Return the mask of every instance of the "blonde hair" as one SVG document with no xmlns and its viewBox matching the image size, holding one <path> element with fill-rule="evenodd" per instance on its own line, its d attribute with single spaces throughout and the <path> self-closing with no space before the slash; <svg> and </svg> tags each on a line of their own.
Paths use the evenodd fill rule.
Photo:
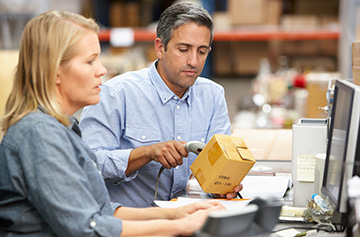
<svg viewBox="0 0 360 237">
<path fill-rule="evenodd" d="M 65 125 L 69 125 L 69 118 L 62 110 L 56 95 L 55 85 L 57 71 L 60 64 L 65 63 L 74 57 L 77 53 L 77 43 L 81 40 L 85 29 L 98 33 L 99 27 L 93 20 L 74 13 L 55 11 L 48 11 L 30 20 L 25 27 L 22 37 L 20 46 L 18 63 L 15 74 L 13 88 L 7 100 L 5 108 L 5 114 L 0 120 L 0 128 L 6 133 L 9 127 L 14 124 L 30 112 L 35 112 L 40 105 L 49 115 L 54 117 L 60 122 Z"/>
</svg>

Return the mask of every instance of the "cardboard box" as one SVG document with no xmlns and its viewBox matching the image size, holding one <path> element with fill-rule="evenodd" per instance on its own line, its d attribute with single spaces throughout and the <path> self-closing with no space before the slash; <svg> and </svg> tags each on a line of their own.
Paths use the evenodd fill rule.
<svg viewBox="0 0 360 237">
<path fill-rule="evenodd" d="M 252 154 L 248 148 L 245 142 L 242 138 L 233 136 L 217 134 L 213 136 L 190 167 L 192 172 L 205 193 L 225 194 L 233 191 L 234 187 L 240 184 L 243 179 L 255 163 L 256 162 Z"/>
<path fill-rule="evenodd" d="M 352 66 L 353 81 L 354 83 L 355 84 L 360 86 L 360 66 Z"/>
<path fill-rule="evenodd" d="M 258 73 L 260 67 L 260 63 L 261 59 L 269 57 L 268 46 L 268 42 L 260 41 L 245 41 L 241 42 L 236 42 L 233 44 L 233 48 L 232 52 L 234 53 L 234 73 L 237 75 L 247 75 L 254 74 Z"/>
<path fill-rule="evenodd" d="M 265 3 L 265 12 L 264 23 L 268 25 L 279 25 L 281 14 L 282 16 L 283 8 L 283 2 L 280 0 L 267 0 Z"/>
<path fill-rule="evenodd" d="M 233 74 L 233 59 L 232 46 L 233 42 L 223 42 L 219 41 L 219 42 L 215 41 L 213 44 L 212 51 L 213 59 L 212 57 L 213 63 L 213 68 L 215 75 L 220 76 L 229 76 Z"/>
<path fill-rule="evenodd" d="M 311 0 L 296 0 L 298 1 L 294 1 L 294 12 L 297 14 L 309 14 L 324 15 L 337 16 L 339 13 L 339 0 L 315 0 L 317 1 Z"/>
<path fill-rule="evenodd" d="M 280 0 L 228 0 L 228 13 L 230 20 L 231 25 L 258 25 L 262 24 L 271 25 L 279 25 L 280 17 L 283 11 L 283 2 Z"/>
<path fill-rule="evenodd" d="M 265 0 L 229 0 L 228 3 L 228 10 L 230 17 L 230 21 L 232 25 L 246 25 L 261 24 L 264 22 L 265 16 Z"/>
<path fill-rule="evenodd" d="M 352 48 L 352 68 L 353 80 L 354 84 L 359 85 L 360 85 L 360 41 L 358 42 L 353 42 L 351 46 Z"/>
<path fill-rule="evenodd" d="M 318 16 L 314 15 L 283 15 L 281 18 L 281 26 L 283 30 L 311 30 L 318 29 L 319 27 L 319 21 Z"/>
<path fill-rule="evenodd" d="M 352 66 L 360 66 L 360 41 L 358 42 L 354 42 L 351 44 L 352 50 Z"/>
</svg>

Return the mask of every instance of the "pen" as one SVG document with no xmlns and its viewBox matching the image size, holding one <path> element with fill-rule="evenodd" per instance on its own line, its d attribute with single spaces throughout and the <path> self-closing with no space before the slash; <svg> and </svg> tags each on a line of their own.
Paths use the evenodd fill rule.
<svg viewBox="0 0 360 237">
<path fill-rule="evenodd" d="M 237 192 L 237 196 L 241 199 L 243 199 L 242 195 L 239 193 L 241 192 Z"/>
</svg>

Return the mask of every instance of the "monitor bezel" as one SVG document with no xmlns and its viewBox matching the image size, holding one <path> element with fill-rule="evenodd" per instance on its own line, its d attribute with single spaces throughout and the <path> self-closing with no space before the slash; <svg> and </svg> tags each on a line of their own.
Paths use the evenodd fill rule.
<svg viewBox="0 0 360 237">
<path fill-rule="evenodd" d="M 354 175 L 354 170 L 351 166 L 360 158 L 356 156 L 360 148 L 358 145 L 359 128 L 360 114 L 360 103 L 355 103 L 355 101 L 360 101 L 360 87 L 350 82 L 343 80 L 336 80 L 334 90 L 333 105 L 331 114 L 330 125 L 327 148 L 325 163 L 323 180 L 321 192 L 335 207 L 335 210 L 341 213 L 346 213 L 347 209 L 346 206 L 347 196 L 346 181 Z M 327 183 L 329 168 L 331 146 L 332 142 L 336 111 L 336 103 L 338 90 L 343 90 L 347 93 L 351 93 L 351 100 L 349 121 L 348 122 L 344 153 L 342 159 L 341 158 L 342 165 L 340 177 L 341 177 L 339 191 L 339 195 L 336 197 L 328 190 Z"/>
</svg>

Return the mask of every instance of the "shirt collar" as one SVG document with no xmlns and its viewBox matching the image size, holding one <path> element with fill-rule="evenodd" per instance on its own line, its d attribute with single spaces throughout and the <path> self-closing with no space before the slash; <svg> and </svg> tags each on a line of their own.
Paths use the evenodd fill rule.
<svg viewBox="0 0 360 237">
<path fill-rule="evenodd" d="M 160 98 L 163 103 L 164 104 L 168 102 L 171 99 L 178 96 L 173 93 L 168 87 L 163 80 L 159 74 L 156 68 L 158 60 L 157 60 L 153 62 L 153 63 L 150 67 L 150 79 L 152 83 L 157 91 Z M 192 89 L 190 86 L 181 99 L 185 101 L 190 105 L 190 101 L 189 97 L 191 93 Z"/>
<path fill-rule="evenodd" d="M 74 131 L 77 135 L 81 137 L 81 132 L 78 125 L 79 123 L 76 117 L 75 116 L 71 116 L 70 118 L 69 116 L 70 125 L 66 126 L 70 129 Z M 47 114 L 47 113 L 44 108 L 40 105 L 38 105 L 38 111 L 43 112 L 41 113 Z"/>
</svg>

